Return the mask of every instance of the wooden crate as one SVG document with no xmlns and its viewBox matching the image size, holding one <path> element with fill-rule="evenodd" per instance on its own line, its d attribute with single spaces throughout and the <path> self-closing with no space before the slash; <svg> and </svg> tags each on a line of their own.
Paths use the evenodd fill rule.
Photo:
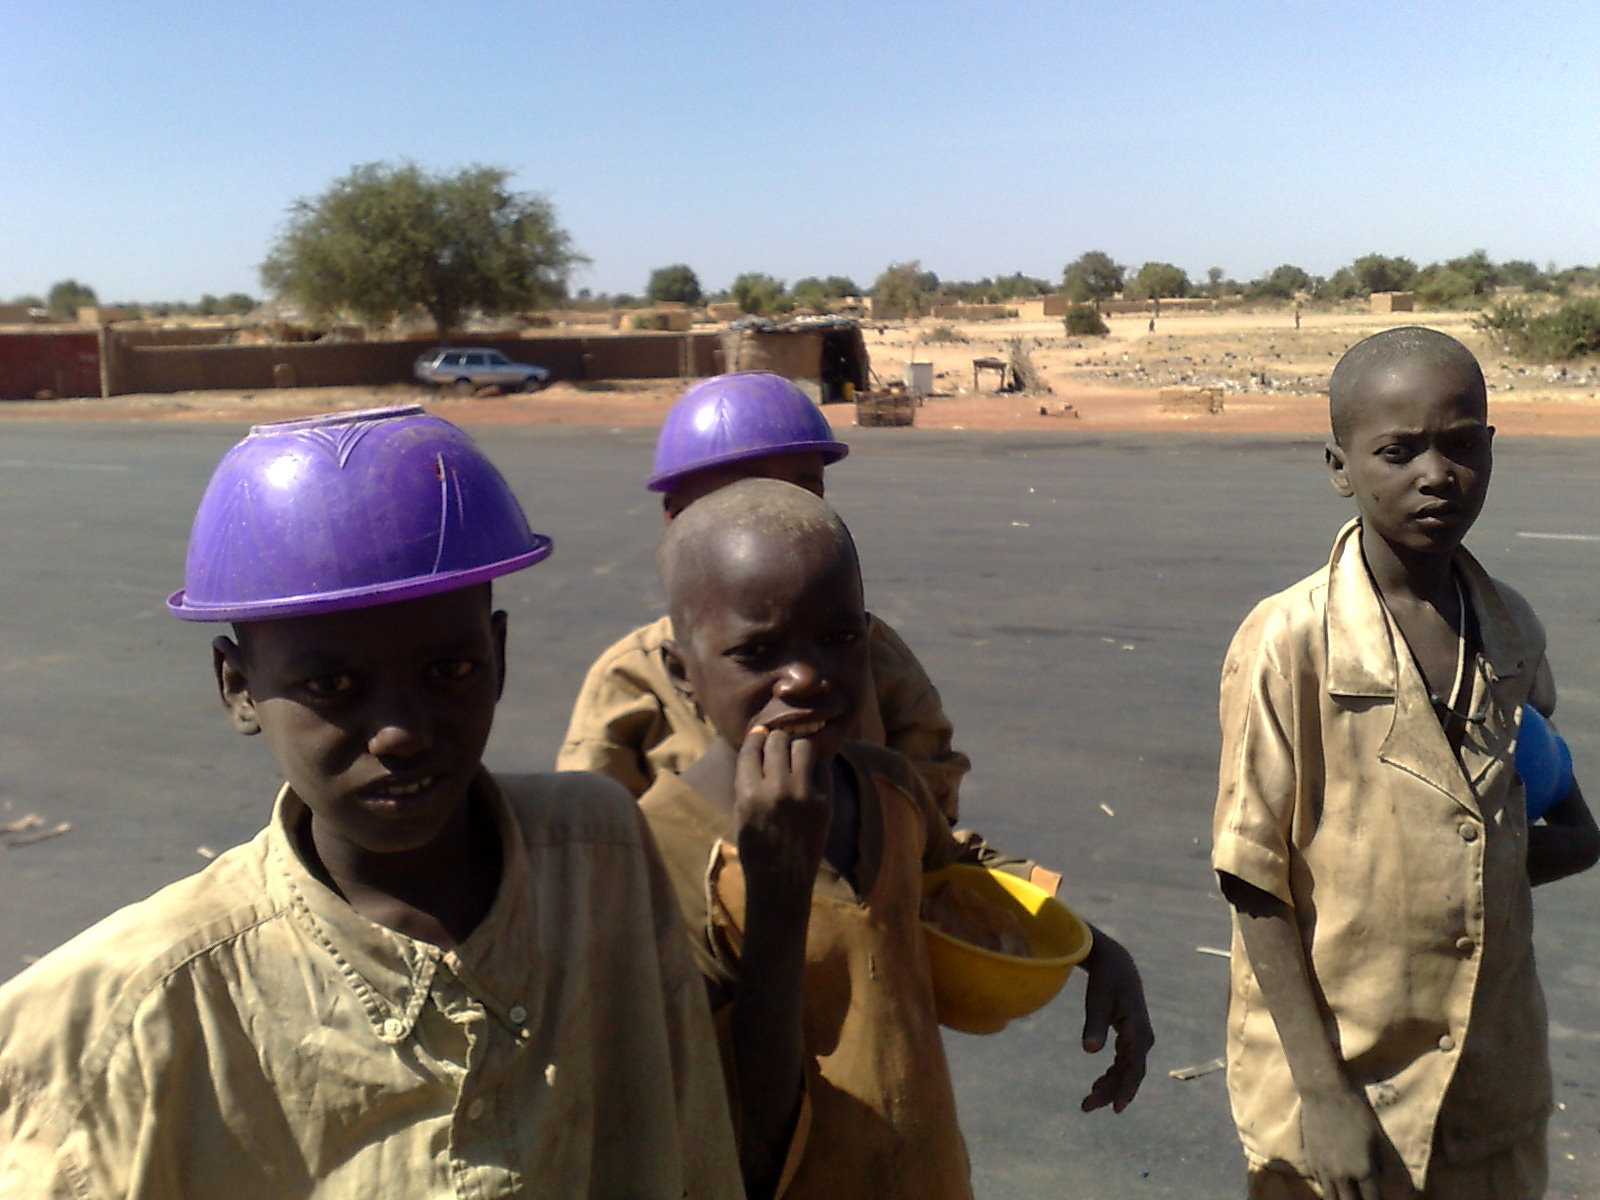
<svg viewBox="0 0 1600 1200">
<path fill-rule="evenodd" d="M 917 397 L 913 392 L 895 389 L 856 393 L 856 426 L 863 427 L 908 426 L 914 425 Z"/>
</svg>

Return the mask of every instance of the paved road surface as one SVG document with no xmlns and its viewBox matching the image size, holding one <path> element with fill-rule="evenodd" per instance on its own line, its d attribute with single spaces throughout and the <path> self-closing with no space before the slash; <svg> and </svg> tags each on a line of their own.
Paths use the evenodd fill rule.
<svg viewBox="0 0 1600 1200">
<path fill-rule="evenodd" d="M 975 769 L 964 791 L 965 818 L 995 841 L 1064 867 L 1071 903 L 1131 946 L 1143 966 L 1160 1037 L 1143 1095 L 1124 1116 L 1076 1111 L 1097 1066 L 1076 1047 L 1080 980 L 1053 1007 L 993 1038 L 950 1037 L 951 1056 L 980 1197 L 1223 1197 L 1238 1194 L 1241 1171 L 1220 1072 L 1179 1083 L 1167 1074 L 1221 1054 L 1226 962 L 1195 949 L 1227 945 L 1226 914 L 1206 862 L 1215 761 L 1214 679 L 1229 635 L 1252 602 L 1316 567 L 1347 510 L 1326 485 L 1315 440 L 949 433 L 926 430 L 852 430 L 853 455 L 830 472 L 831 497 L 855 530 L 867 569 L 869 604 L 905 634 L 938 682 Z M 12 424 L 0 430 L 0 510 L 5 516 L 0 594 L 0 823 L 29 811 L 73 827 L 64 837 L 0 853 L 0 978 L 104 913 L 204 864 L 198 848 L 222 848 L 251 835 L 266 815 L 276 781 L 264 745 L 229 734 L 210 691 L 209 629 L 170 619 L 160 602 L 179 582 L 189 518 L 211 468 L 242 426 Z M 534 770 L 550 763 L 577 683 L 596 650 L 661 607 L 650 561 L 659 521 L 656 497 L 643 491 L 650 431 L 496 426 L 480 434 L 557 550 L 550 562 L 496 585 L 512 617 L 512 675 L 490 751 L 491 765 Z M 1600 460 L 1592 440 L 1502 442 L 1491 499 L 1471 542 L 1492 571 L 1518 584 L 1546 620 L 1580 774 L 1600 781 Z M 1539 950 L 1550 1003 L 1557 1088 L 1552 1197 L 1593 1195 L 1600 1186 L 1600 873 L 1539 893 Z"/>
</svg>

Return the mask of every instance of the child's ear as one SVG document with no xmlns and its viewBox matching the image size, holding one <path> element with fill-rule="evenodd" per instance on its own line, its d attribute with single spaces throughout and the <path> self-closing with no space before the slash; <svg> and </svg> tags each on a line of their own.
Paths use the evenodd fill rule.
<svg viewBox="0 0 1600 1200">
<path fill-rule="evenodd" d="M 506 648 L 508 617 L 506 611 L 498 610 L 491 615 L 491 622 L 494 641 L 494 651 L 497 676 L 497 702 L 503 695 L 507 665 Z"/>
<path fill-rule="evenodd" d="M 244 735 L 254 735 L 261 731 L 254 701 L 250 693 L 243 653 L 237 643 L 227 636 L 220 636 L 213 640 L 213 664 L 221 702 L 230 722 L 237 731 Z"/>
<path fill-rule="evenodd" d="M 1331 485 L 1338 495 L 1345 498 L 1353 498 L 1354 490 L 1348 475 L 1346 453 L 1335 441 L 1329 441 L 1325 446 L 1325 459 L 1330 475 Z"/>
<path fill-rule="evenodd" d="M 688 699 L 695 700 L 694 689 L 688 675 L 683 657 L 674 639 L 665 639 L 661 645 L 661 650 L 669 677 L 677 690 Z"/>
</svg>

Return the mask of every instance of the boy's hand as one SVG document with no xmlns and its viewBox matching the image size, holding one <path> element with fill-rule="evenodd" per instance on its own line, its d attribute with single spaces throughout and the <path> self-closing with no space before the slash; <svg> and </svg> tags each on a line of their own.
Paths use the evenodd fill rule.
<svg viewBox="0 0 1600 1200">
<path fill-rule="evenodd" d="M 1093 1084 L 1080 1106 L 1085 1113 L 1109 1105 L 1119 1114 L 1133 1101 L 1146 1072 L 1146 1058 L 1155 1041 L 1139 974 L 1130 953 L 1111 937 L 1095 929 L 1093 948 L 1081 965 L 1088 974 L 1082 1042 L 1085 1051 L 1094 1055 L 1104 1047 L 1109 1029 L 1116 1028 L 1114 1062 Z"/>
<path fill-rule="evenodd" d="M 755 725 L 748 732 L 738 752 L 734 784 L 739 853 L 748 879 L 753 875 L 780 885 L 801 889 L 807 907 L 832 820 L 831 776 L 815 778 L 813 748 L 809 738 L 794 739 L 787 731 Z"/>
<path fill-rule="evenodd" d="M 1328 1200 L 1400 1200 L 1417 1195 L 1408 1176 L 1392 1152 L 1385 1154 L 1388 1144 L 1378 1120 L 1363 1094 L 1347 1089 L 1338 1089 L 1326 1094 L 1309 1094 L 1302 1097 L 1301 1129 L 1308 1171 Z"/>
</svg>

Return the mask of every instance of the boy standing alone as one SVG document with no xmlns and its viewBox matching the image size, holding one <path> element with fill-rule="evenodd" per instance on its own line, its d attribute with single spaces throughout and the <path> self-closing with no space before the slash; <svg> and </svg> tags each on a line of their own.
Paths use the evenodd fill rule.
<svg viewBox="0 0 1600 1200">
<path fill-rule="evenodd" d="M 502 478 L 462 432 L 418 409 L 386 409 L 259 426 L 222 461 L 206 491 L 191 537 L 185 587 L 168 604 L 183 619 L 234 622 L 234 636 L 214 640 L 216 686 L 235 730 L 264 737 L 285 779 L 268 827 L 200 872 L 108 917 L 0 987 L 0 1196 L 171 1197 L 266 1200 L 300 1197 L 739 1197 L 741 1193 L 714 1038 L 672 895 L 631 796 L 592 774 L 495 779 L 480 764 L 504 678 L 506 615 L 492 608 L 489 580 L 543 560 L 551 543 L 531 530 Z"/>
<path fill-rule="evenodd" d="M 1336 491 L 1358 503 L 1325 568 L 1257 606 L 1236 634 L 1223 670 L 1220 708 L 1223 737 L 1213 863 L 1235 917 L 1227 1076 L 1254 1197 L 1511 1199 L 1541 1196 L 1545 1177 L 1544 1131 L 1551 1102 L 1545 1011 L 1533 960 L 1531 887 L 1589 867 L 1600 852 L 1600 837 L 1576 784 L 1540 825 L 1528 826 L 1512 756 L 1523 702 L 1549 714 L 1555 702 L 1542 627 L 1523 598 L 1489 577 L 1460 544 L 1484 504 L 1492 460 L 1484 378 L 1466 347 L 1436 331 L 1410 327 L 1376 334 L 1349 350 L 1332 374 L 1327 459 Z"/>
</svg>

